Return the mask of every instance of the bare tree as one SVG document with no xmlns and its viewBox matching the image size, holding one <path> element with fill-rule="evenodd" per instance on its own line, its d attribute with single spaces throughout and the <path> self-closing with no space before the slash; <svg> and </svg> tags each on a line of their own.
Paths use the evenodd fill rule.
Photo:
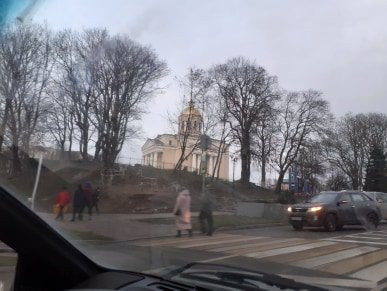
<svg viewBox="0 0 387 291">
<path fill-rule="evenodd" d="M 178 160 L 175 166 L 175 170 L 180 170 L 184 162 L 196 150 L 200 147 L 200 138 L 202 134 L 209 134 L 215 124 L 213 116 L 213 100 L 210 95 L 212 87 L 212 81 L 204 70 L 191 68 L 185 78 L 179 81 L 180 85 L 183 90 L 182 107 L 185 107 L 188 102 L 188 107 L 184 109 L 182 114 L 178 118 L 170 118 L 172 123 L 176 123 L 175 120 L 177 119 L 178 145 L 180 152 Z"/>
<path fill-rule="evenodd" d="M 221 163 L 223 156 L 227 151 L 232 143 L 233 142 L 231 129 L 228 122 L 229 118 L 229 114 L 223 103 L 223 99 L 219 96 L 221 98 L 217 98 L 217 104 L 215 116 L 217 123 L 215 127 L 215 135 L 219 140 L 219 145 L 217 149 L 217 154 L 214 167 L 213 169 L 212 178 L 216 178 L 219 179 L 220 171 L 221 167 Z"/>
<path fill-rule="evenodd" d="M 308 91 L 287 93 L 283 101 L 281 111 L 279 115 L 278 124 L 279 131 L 278 136 L 278 144 L 274 161 L 278 168 L 279 175 L 276 187 L 276 192 L 280 192 L 282 183 L 285 175 L 290 166 L 295 162 L 301 148 L 307 144 L 310 139 L 316 138 L 318 134 L 323 132 L 323 126 L 327 124 L 329 115 L 329 103 L 321 98 L 321 93 L 313 90 Z"/>
<path fill-rule="evenodd" d="M 348 179 L 347 175 L 338 170 L 336 171 L 333 170 L 331 174 L 325 183 L 325 186 L 326 190 L 334 191 L 338 191 L 345 190 L 350 188 L 350 182 Z"/>
<path fill-rule="evenodd" d="M 345 173 L 350 180 L 352 188 L 356 190 L 360 189 L 362 185 L 364 176 L 365 168 L 369 158 L 369 153 L 373 144 L 384 148 L 387 136 L 387 119 L 386 115 L 374 113 L 364 114 L 355 114 L 348 113 L 342 118 L 335 122 L 334 126 L 330 131 L 328 137 L 324 142 L 327 158 L 333 167 L 339 168 L 341 172 Z"/>
<path fill-rule="evenodd" d="M 74 112 L 71 100 L 68 100 L 65 95 L 59 92 L 55 92 L 55 94 L 51 94 L 52 100 L 52 106 L 49 113 L 48 117 L 46 121 L 46 126 L 49 133 L 54 139 L 56 144 L 60 147 L 60 159 L 64 161 L 67 157 L 70 161 L 71 159 L 71 153 L 73 140 L 74 130 Z M 69 155 L 68 157 L 65 156 L 66 144 L 69 144 L 67 145 Z"/>
<path fill-rule="evenodd" d="M 261 176 L 261 186 L 264 187 L 266 186 L 266 171 L 267 167 L 270 162 L 276 146 L 276 139 L 278 131 L 278 125 L 277 118 L 278 110 L 272 105 L 267 107 L 263 113 L 261 118 L 254 124 L 253 139 L 253 151 L 252 151 L 254 159 L 260 164 Z"/>
<path fill-rule="evenodd" d="M 97 129 L 100 140 L 100 146 L 104 168 L 107 169 L 112 167 L 124 143 L 133 132 L 130 129 L 131 122 L 139 119 L 144 110 L 144 106 L 147 102 L 158 89 L 157 85 L 159 80 L 166 74 L 166 64 L 158 59 L 157 55 L 150 49 L 142 46 L 125 37 L 117 36 L 107 38 L 97 56 L 95 55 L 89 64 L 92 68 L 93 72 L 93 80 L 97 88 L 97 96 L 94 105 L 94 116 L 97 121 Z"/>
<path fill-rule="evenodd" d="M 225 106 L 230 115 L 228 122 L 234 137 L 239 142 L 241 157 L 241 182 L 245 184 L 249 183 L 250 179 L 250 169 L 252 152 L 251 147 L 251 136 L 254 123 L 262 117 L 262 113 L 271 101 L 277 99 L 278 95 L 276 91 L 277 80 L 275 76 L 270 76 L 265 69 L 246 59 L 240 57 L 229 60 L 224 64 L 218 65 L 213 68 L 214 79 L 220 96 L 224 99 Z"/>
<path fill-rule="evenodd" d="M 0 125 L 0 147 L 2 147 L 4 142 L 4 137 L 7 136 L 12 154 L 13 166 L 13 170 L 17 172 L 21 170 L 20 149 L 25 153 L 28 153 L 31 140 L 44 113 L 47 112 L 46 95 L 46 91 L 52 70 L 51 37 L 51 33 L 42 26 L 28 23 L 7 28 L 1 35 L 0 48 L 0 93 L 2 98 L 4 98 L 4 109 L 3 118 Z"/>
<path fill-rule="evenodd" d="M 80 152 L 84 160 L 88 160 L 88 154 L 89 142 L 91 138 L 91 129 L 92 108 L 97 95 L 94 77 L 94 68 L 91 64 L 93 59 L 98 57 L 104 42 L 107 36 L 106 30 L 93 29 L 85 31 L 81 34 L 68 30 L 62 31 L 57 34 L 55 41 L 55 49 L 57 64 L 56 84 L 64 95 L 71 100 L 71 104 L 74 114 L 74 120 L 79 132 L 79 142 Z"/>
<path fill-rule="evenodd" d="M 324 159 L 323 152 L 322 148 L 318 142 L 311 141 L 300 149 L 299 153 L 294 163 L 296 167 L 299 178 L 299 189 L 303 190 L 307 180 L 314 190 L 316 190 L 316 187 L 320 184 L 318 181 L 318 177 L 323 175 L 325 171 Z"/>
</svg>

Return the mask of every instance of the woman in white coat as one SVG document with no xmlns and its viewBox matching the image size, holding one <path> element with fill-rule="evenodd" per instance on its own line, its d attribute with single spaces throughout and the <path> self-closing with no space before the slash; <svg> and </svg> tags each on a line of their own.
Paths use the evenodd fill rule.
<svg viewBox="0 0 387 291">
<path fill-rule="evenodd" d="M 177 235 L 175 236 L 180 237 L 182 231 L 187 230 L 190 238 L 192 236 L 191 213 L 190 206 L 191 208 L 191 198 L 190 193 L 188 189 L 184 189 L 178 194 L 173 212 L 176 218 Z"/>
</svg>

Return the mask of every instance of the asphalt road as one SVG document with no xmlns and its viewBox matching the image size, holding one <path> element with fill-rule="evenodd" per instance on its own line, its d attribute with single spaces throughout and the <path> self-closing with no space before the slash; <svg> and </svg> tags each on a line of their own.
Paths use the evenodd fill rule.
<svg viewBox="0 0 387 291">
<path fill-rule="evenodd" d="M 141 240 L 111 243 L 87 243 L 86 252 L 98 262 L 105 265 L 130 270 L 162 275 L 173 269 L 183 266 L 191 262 L 198 262 L 222 264 L 246 268 L 251 270 L 277 274 L 308 283 L 317 284 L 323 283 L 332 286 L 373 288 L 387 276 L 387 225 L 382 225 L 376 230 L 365 230 L 360 227 L 346 227 L 342 230 L 330 233 L 320 229 L 307 228 L 302 231 L 295 231 L 289 226 L 278 226 L 220 232 L 216 232 L 213 237 L 209 237 L 195 234 L 194 237 L 146 239 Z"/>
</svg>

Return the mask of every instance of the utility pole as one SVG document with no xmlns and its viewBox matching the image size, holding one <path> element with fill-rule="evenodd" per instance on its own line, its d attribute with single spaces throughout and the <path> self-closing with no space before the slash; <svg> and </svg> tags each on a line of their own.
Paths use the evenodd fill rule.
<svg viewBox="0 0 387 291">
<path fill-rule="evenodd" d="M 32 194 L 30 200 L 31 198 L 31 209 L 34 210 L 35 206 L 35 199 L 38 186 L 38 185 L 40 178 L 41 171 L 43 158 L 43 156 L 41 153 L 39 160 L 37 171 L 37 172 L 33 189 Z"/>
</svg>

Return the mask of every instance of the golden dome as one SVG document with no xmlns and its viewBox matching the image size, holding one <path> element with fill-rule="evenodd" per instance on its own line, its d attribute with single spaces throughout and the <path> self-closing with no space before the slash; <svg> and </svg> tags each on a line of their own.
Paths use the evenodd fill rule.
<svg viewBox="0 0 387 291">
<path fill-rule="evenodd" d="M 201 117 L 201 115 L 200 111 L 196 109 L 193 105 L 190 105 L 190 106 L 186 108 L 181 112 L 181 116 L 196 116 Z"/>
</svg>

